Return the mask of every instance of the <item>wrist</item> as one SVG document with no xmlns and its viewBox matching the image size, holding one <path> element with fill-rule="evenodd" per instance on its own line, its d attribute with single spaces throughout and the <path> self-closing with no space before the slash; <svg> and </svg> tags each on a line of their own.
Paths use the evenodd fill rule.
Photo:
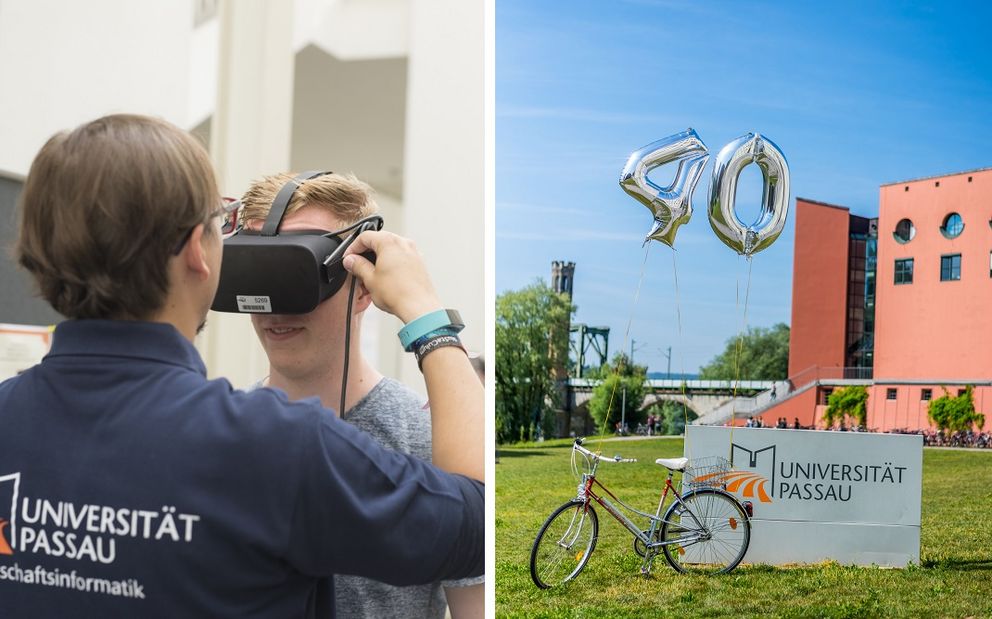
<svg viewBox="0 0 992 619">
<path fill-rule="evenodd" d="M 424 360 L 439 350 L 451 347 L 460 350 L 463 355 L 467 356 L 467 352 L 457 335 L 444 334 L 442 335 L 437 335 L 421 340 L 413 351 L 416 357 L 419 369 L 424 372 Z"/>
<path fill-rule="evenodd" d="M 417 300 L 412 299 L 402 307 L 398 307 L 394 315 L 399 318 L 405 325 L 422 316 L 438 310 L 444 310 L 443 306 L 437 298 L 432 295 L 429 297 Z"/>
</svg>

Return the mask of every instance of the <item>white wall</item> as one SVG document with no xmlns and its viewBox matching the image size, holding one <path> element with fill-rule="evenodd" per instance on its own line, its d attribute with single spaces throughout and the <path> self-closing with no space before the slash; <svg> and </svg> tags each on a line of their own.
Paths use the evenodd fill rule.
<svg viewBox="0 0 992 619">
<path fill-rule="evenodd" d="M 443 304 L 460 311 L 467 325 L 462 337 L 467 348 L 482 351 L 485 333 L 484 256 L 484 3 L 459 0 L 412 0 L 408 79 L 407 130 L 404 178 L 405 232 L 416 241 L 426 260 Z M 404 358 L 402 376 L 409 385 L 421 379 L 413 358 Z"/>
<path fill-rule="evenodd" d="M 203 119 L 203 101 L 212 100 L 215 75 L 211 75 L 211 28 L 194 29 L 193 3 L 167 0 L 88 0 L 82 3 L 53 0 L 0 0 L 0 68 L 5 86 L 0 105 L 0 171 L 25 175 L 35 154 L 52 134 L 112 112 L 131 112 L 159 116 L 188 129 Z M 191 95 L 192 82 L 198 84 L 196 98 Z"/>
<path fill-rule="evenodd" d="M 191 0 L 0 0 L 0 70 L 8 87 L 0 96 L 0 172 L 24 176 L 37 152 L 50 135 L 111 112 L 154 114 L 189 130 L 211 119 L 211 149 L 224 193 L 243 192 L 251 178 L 324 158 L 369 180 L 377 188 L 389 229 L 416 239 L 445 305 L 460 310 L 468 325 L 463 338 L 470 349 L 484 348 L 483 191 L 483 3 L 457 0 L 221 0 L 220 17 L 195 24 L 196 3 Z M 226 375 L 239 387 L 264 376 L 267 365 L 246 317 L 211 315 L 207 334 L 197 341 L 212 376 Z M 363 347 L 383 371 L 422 391 L 422 378 L 411 355 L 401 352 L 395 334 L 400 325 L 391 317 L 371 312 L 367 317 Z M 336 71 L 309 75 L 306 85 L 294 87 L 298 52 L 311 53 L 316 49 Z M 319 102 L 356 88 L 368 102 L 330 113 Z M 319 131 L 292 133 L 292 127 L 315 126 Z M 222 27 L 229 33 L 223 52 L 220 45 Z M 334 134 L 318 123 L 346 129 Z M 294 106 L 293 95 L 306 99 L 302 107 Z"/>
<path fill-rule="evenodd" d="M 299 51 L 307 45 L 314 44 L 340 60 L 348 61 L 355 60 L 407 57 L 408 51 L 409 29 L 409 0 L 295 0 L 294 19 L 294 50 Z"/>
</svg>

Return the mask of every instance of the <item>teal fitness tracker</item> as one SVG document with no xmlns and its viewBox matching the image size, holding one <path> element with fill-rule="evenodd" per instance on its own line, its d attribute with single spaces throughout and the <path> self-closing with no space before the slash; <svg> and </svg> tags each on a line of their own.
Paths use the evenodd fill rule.
<svg viewBox="0 0 992 619">
<path fill-rule="evenodd" d="M 445 310 L 441 309 L 424 315 L 408 323 L 398 332 L 398 336 L 405 351 L 412 352 L 414 342 L 436 330 L 443 328 L 456 334 L 464 328 L 464 324 L 459 313 L 455 310 L 449 309 Z"/>
</svg>

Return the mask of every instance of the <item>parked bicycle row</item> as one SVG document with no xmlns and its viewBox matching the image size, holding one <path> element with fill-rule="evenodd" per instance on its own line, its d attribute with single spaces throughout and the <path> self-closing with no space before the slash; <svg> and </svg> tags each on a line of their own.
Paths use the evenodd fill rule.
<svg viewBox="0 0 992 619">
<path fill-rule="evenodd" d="M 940 430 L 927 430 L 898 428 L 886 431 L 893 434 L 914 434 L 923 436 L 923 446 L 934 447 L 960 447 L 986 449 L 992 447 L 992 432 L 959 431 L 951 432 Z M 805 426 L 800 424 L 797 417 L 791 424 L 782 416 L 775 425 L 766 424 L 760 417 L 749 417 L 743 427 L 752 428 L 763 428 L 840 431 L 876 433 L 880 431 L 875 428 L 868 428 L 855 424 L 849 426 L 845 424 L 829 428 L 818 428 L 814 426 Z M 661 435 L 648 425 L 639 423 L 633 431 L 626 425 L 622 426 L 618 423 L 615 431 L 618 436 L 627 436 L 631 435 L 646 436 Z"/>
<path fill-rule="evenodd" d="M 992 433 L 986 432 L 963 431 L 947 432 L 940 430 L 915 430 L 897 429 L 889 432 L 903 434 L 918 434 L 923 436 L 924 446 L 949 447 L 992 448 Z"/>
</svg>

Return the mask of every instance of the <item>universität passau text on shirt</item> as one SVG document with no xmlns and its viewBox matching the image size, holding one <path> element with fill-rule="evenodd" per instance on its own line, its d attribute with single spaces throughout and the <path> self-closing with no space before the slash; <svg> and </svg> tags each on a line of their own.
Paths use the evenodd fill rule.
<svg viewBox="0 0 992 619">
<path fill-rule="evenodd" d="M 117 321 L 67 321 L 56 328 L 52 350 L 39 365 L 0 385 L 0 617 L 158 616 L 163 617 L 329 617 L 333 615 L 332 573 L 357 574 L 404 586 L 483 573 L 484 506 L 482 484 L 460 476 L 446 474 L 412 457 L 392 452 L 311 401 L 290 403 L 276 391 L 235 392 L 225 380 L 206 381 L 204 367 L 195 348 L 168 324 Z"/>
</svg>

